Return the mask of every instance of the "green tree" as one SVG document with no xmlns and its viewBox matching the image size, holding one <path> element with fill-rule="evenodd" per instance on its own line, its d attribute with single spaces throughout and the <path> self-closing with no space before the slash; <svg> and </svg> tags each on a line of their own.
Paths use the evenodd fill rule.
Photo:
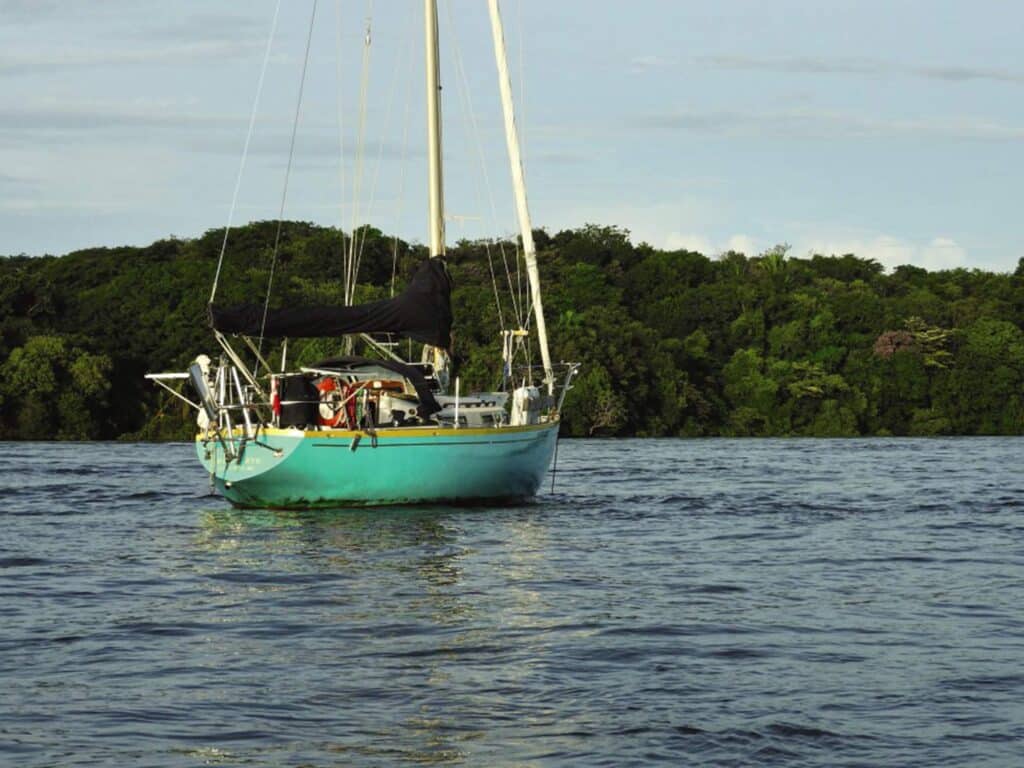
<svg viewBox="0 0 1024 768">
<path fill-rule="evenodd" d="M 777 395 L 780 385 L 775 379 L 763 373 L 764 361 L 756 349 L 743 349 L 735 352 L 723 370 L 724 393 L 732 408 L 730 416 L 729 428 L 732 434 L 755 436 L 788 433 L 788 425 L 778 407 Z"/>
<path fill-rule="evenodd" d="M 105 355 L 90 354 L 68 344 L 64 338 L 57 336 L 35 336 L 14 350 L 0 369 L 0 386 L 5 404 L 5 434 L 22 439 L 88 439 L 102 434 L 101 417 L 108 404 L 112 363 Z"/>
</svg>

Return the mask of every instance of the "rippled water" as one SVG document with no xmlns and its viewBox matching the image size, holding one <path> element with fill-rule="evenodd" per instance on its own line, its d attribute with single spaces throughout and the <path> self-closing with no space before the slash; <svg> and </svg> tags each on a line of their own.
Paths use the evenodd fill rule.
<svg viewBox="0 0 1024 768">
<path fill-rule="evenodd" d="M 79 765 L 185 766 L 200 765 L 631 765 L 1012 766 L 1024 764 L 1024 485 L 1020 439 L 892 440 L 832 441 L 562 441 L 556 489 L 529 505 L 497 508 L 419 508 L 301 513 L 235 511 L 213 496 L 188 445 L 0 444 L 3 533 L 0 539 L 0 763 L 22 766 Z"/>
</svg>

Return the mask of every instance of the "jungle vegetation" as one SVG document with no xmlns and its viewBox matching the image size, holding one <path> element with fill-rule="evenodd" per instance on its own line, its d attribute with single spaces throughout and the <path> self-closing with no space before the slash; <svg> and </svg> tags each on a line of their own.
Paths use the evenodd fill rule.
<svg viewBox="0 0 1024 768">
<path fill-rule="evenodd" d="M 850 254 L 792 257 L 784 245 L 754 257 L 732 252 L 713 258 L 691 251 L 666 251 L 631 242 L 628 232 L 616 227 L 591 225 L 552 234 L 536 231 L 553 358 L 582 363 L 581 373 L 566 401 L 562 434 L 573 436 L 803 436 L 1020 434 L 1024 427 L 1024 259 L 1013 275 L 962 269 L 931 272 L 909 265 L 886 272 L 879 263 Z M 206 305 L 224 231 L 218 228 L 193 239 L 164 239 L 145 247 L 92 248 L 58 256 L 0 258 L 0 439 L 190 439 L 194 418 L 187 408 L 143 379 L 145 372 L 183 370 L 197 353 L 217 351 L 206 321 Z M 454 362 L 464 390 L 493 388 L 499 375 L 499 327 L 488 250 L 503 288 L 506 278 L 495 244 L 464 241 L 449 249 L 448 260 L 454 280 Z M 341 249 L 349 240 L 340 230 L 290 221 L 283 228 L 271 305 L 341 301 Z M 277 222 L 259 222 L 232 230 L 218 300 L 226 304 L 263 299 Z M 359 300 L 388 296 L 394 267 L 398 290 L 426 250 L 366 227 L 355 234 L 364 242 Z M 288 356 L 299 364 L 338 352 L 337 340 L 295 340 Z M 512 315 L 505 296 L 502 315 Z"/>
</svg>

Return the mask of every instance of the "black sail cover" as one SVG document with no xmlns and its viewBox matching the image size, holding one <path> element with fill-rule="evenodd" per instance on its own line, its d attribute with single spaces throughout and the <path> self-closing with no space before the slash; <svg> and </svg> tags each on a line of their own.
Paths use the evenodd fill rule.
<svg viewBox="0 0 1024 768">
<path fill-rule="evenodd" d="M 353 306 L 328 306 L 288 307 L 267 310 L 265 327 L 263 322 L 264 310 L 263 305 L 243 305 L 232 307 L 210 306 L 210 323 L 215 330 L 225 333 L 270 337 L 332 337 L 346 334 L 386 332 L 397 333 L 417 341 L 445 349 L 451 347 L 451 279 L 442 258 L 430 258 L 418 268 L 404 292 L 397 297 Z"/>
</svg>

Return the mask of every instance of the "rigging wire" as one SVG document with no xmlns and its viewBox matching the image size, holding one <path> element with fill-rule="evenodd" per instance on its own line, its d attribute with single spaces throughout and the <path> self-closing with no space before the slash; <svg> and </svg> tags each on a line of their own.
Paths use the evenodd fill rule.
<svg viewBox="0 0 1024 768">
<path fill-rule="evenodd" d="M 528 163 L 527 162 L 525 148 L 526 140 L 525 136 L 526 130 L 525 110 L 526 106 L 525 85 L 526 80 L 525 75 L 523 7 L 522 0 L 517 3 L 518 30 L 517 28 L 518 50 L 519 102 L 519 130 L 520 162 L 525 176 Z M 516 278 L 519 291 L 519 301 L 521 306 L 526 300 L 524 298 L 525 292 L 522 267 L 525 260 L 525 254 L 517 245 L 516 258 Z M 532 315 L 532 292 L 529 299 L 531 304 L 526 313 L 526 321 L 527 325 Z"/>
<path fill-rule="evenodd" d="M 343 46 L 342 25 L 342 0 L 336 0 L 335 7 L 335 35 L 336 39 L 335 54 L 335 72 L 336 80 L 335 84 L 339 151 L 338 159 L 340 198 L 339 211 L 339 228 L 341 232 L 342 271 L 344 281 L 345 268 L 344 263 L 346 250 L 344 229 L 346 201 L 345 195 L 346 191 L 345 156 L 342 57 Z M 347 295 L 347 283 L 343 287 Z"/>
<path fill-rule="evenodd" d="M 369 227 L 369 220 L 372 215 L 376 202 L 376 192 L 383 158 L 385 143 L 385 134 L 381 129 L 377 155 L 373 172 L 365 218 L 368 225 L 362 228 L 360 242 L 355 261 L 354 278 L 358 278 L 362 258 L 365 248 Z M 384 122 L 384 126 L 390 126 L 398 82 L 398 76 L 405 58 L 411 47 L 405 47 L 395 59 L 395 64 L 392 75 Z M 409 15 L 407 19 L 407 29 L 413 16 Z M 403 38 L 409 36 L 405 34 Z"/>
<path fill-rule="evenodd" d="M 362 182 L 365 153 L 365 137 L 367 110 L 367 98 L 369 78 L 370 55 L 372 40 L 372 0 L 368 0 L 367 14 L 362 57 L 359 101 L 357 142 L 353 186 L 353 198 L 349 248 L 345 263 L 346 269 L 345 292 L 346 305 L 354 301 L 356 246 L 357 236 L 356 229 L 359 218 L 359 201 Z"/>
<path fill-rule="evenodd" d="M 216 295 L 226 250 L 229 233 L 231 228 L 236 207 L 242 179 L 251 142 L 254 131 L 254 127 L 273 43 L 275 37 L 281 6 L 281 0 L 277 2 L 265 51 L 250 119 L 232 199 L 216 269 L 210 297 L 209 304 L 213 304 Z"/>
<path fill-rule="evenodd" d="M 266 294 L 259 338 L 258 353 L 262 351 L 263 342 L 271 292 L 274 278 L 281 237 L 284 213 L 300 115 L 310 51 L 317 8 L 318 0 L 313 0 L 312 8 L 305 50 L 298 95 L 290 142 L 288 158 L 281 200 Z"/>
<path fill-rule="evenodd" d="M 481 170 L 491 210 L 491 224 L 497 229 L 497 212 L 477 122 L 456 32 L 451 13 L 450 3 L 445 2 L 446 19 L 453 42 L 454 55 L 458 77 L 457 81 L 465 120 L 470 127 Z M 498 243 L 508 282 L 511 301 L 518 325 L 522 328 L 522 319 L 519 302 L 517 303 L 509 265 L 503 242 L 499 238 Z M 489 243 L 485 243 L 492 279 L 500 325 L 504 328 L 504 323 L 496 277 Z"/>
<path fill-rule="evenodd" d="M 519 104 L 518 109 L 520 118 L 517 122 L 519 127 L 520 162 L 525 176 L 527 164 L 525 143 L 526 123 L 525 117 L 526 101 L 525 82 L 526 84 L 525 68 L 523 8 L 523 1 L 519 0 L 517 4 L 518 18 L 517 40 L 518 46 Z M 529 281 L 523 279 L 523 272 L 521 268 L 525 260 L 525 253 L 518 238 L 516 244 L 516 276 L 519 289 L 519 295 L 520 305 L 526 303 L 525 320 L 521 326 L 525 330 L 529 330 L 534 319 L 535 320 L 533 294 L 529 287 Z M 531 365 L 531 357 L 529 344 L 527 344 L 527 362 Z"/>
<path fill-rule="evenodd" d="M 397 233 L 401 220 L 404 202 L 406 177 L 406 169 L 409 140 L 409 134 L 410 116 L 412 100 L 411 96 L 413 79 L 410 72 L 407 82 L 405 104 L 405 114 L 403 120 L 403 127 L 402 150 L 399 173 L 399 184 L 395 228 L 396 233 L 393 237 L 392 268 L 390 287 L 390 296 L 394 297 L 397 268 L 399 239 Z"/>
</svg>

